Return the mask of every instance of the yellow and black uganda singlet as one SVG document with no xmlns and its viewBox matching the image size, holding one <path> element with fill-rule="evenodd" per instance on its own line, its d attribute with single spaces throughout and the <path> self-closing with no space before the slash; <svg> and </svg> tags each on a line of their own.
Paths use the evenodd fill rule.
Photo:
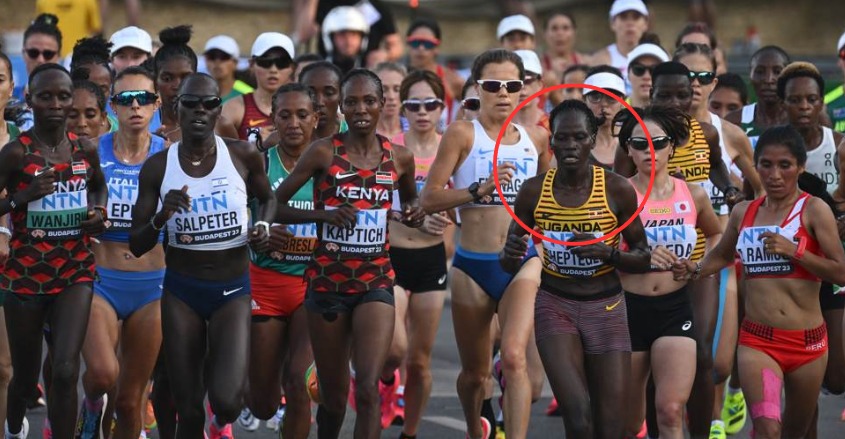
<svg viewBox="0 0 845 439">
<path fill-rule="evenodd" d="M 544 236 L 561 241 L 569 241 L 577 231 L 599 237 L 611 232 L 618 226 L 618 219 L 609 207 L 606 196 L 606 172 L 603 168 L 592 166 L 592 191 L 586 202 L 578 207 L 567 207 L 559 205 L 553 196 L 553 184 L 557 169 L 550 169 L 545 175 L 539 200 L 534 210 L 535 225 L 540 228 Z M 575 247 L 561 245 L 543 240 L 543 269 L 546 274 L 563 278 L 583 278 L 598 277 L 612 272 L 615 268 L 601 260 L 577 257 L 571 250 Z M 619 247 L 619 234 L 603 241 L 611 247 Z"/>
<path fill-rule="evenodd" d="M 669 160 L 668 169 L 671 174 L 680 173 L 686 182 L 699 183 L 709 180 L 710 170 L 710 147 L 699 122 L 693 118 L 690 123 L 690 138 L 686 144 L 675 149 L 673 156 Z M 698 235 L 696 246 L 689 260 L 698 261 L 703 257 L 705 249 L 705 238 L 701 229 L 696 228 Z"/>
</svg>

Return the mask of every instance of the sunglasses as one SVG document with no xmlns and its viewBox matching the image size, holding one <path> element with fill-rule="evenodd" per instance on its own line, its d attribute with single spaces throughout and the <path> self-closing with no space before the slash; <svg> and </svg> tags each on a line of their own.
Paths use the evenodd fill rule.
<svg viewBox="0 0 845 439">
<path fill-rule="evenodd" d="M 431 112 L 436 110 L 440 108 L 444 105 L 442 99 L 433 98 L 423 100 L 415 99 L 411 99 L 403 101 L 402 104 L 405 110 L 412 112 L 419 112 L 421 108 L 425 108 L 426 112 Z"/>
<path fill-rule="evenodd" d="M 586 100 L 592 103 L 597 104 L 603 101 L 610 105 L 611 104 L 618 103 L 618 101 L 611 96 L 606 95 L 600 92 L 591 92 L 585 95 Z"/>
<path fill-rule="evenodd" d="M 711 84 L 714 80 L 716 76 L 714 72 L 705 71 L 695 72 L 690 70 L 689 77 L 691 82 L 697 79 L 700 85 L 707 85 Z"/>
<path fill-rule="evenodd" d="M 414 38 L 412 39 L 408 39 L 406 43 L 410 48 L 415 49 L 419 49 L 432 50 L 440 45 L 440 41 L 436 39 L 418 38 Z"/>
<path fill-rule="evenodd" d="M 48 50 L 40 50 L 36 48 L 32 48 L 28 49 L 24 49 L 26 54 L 29 58 L 34 60 L 43 55 L 43 59 L 47 60 L 55 58 L 58 54 L 58 51 Z"/>
<path fill-rule="evenodd" d="M 216 50 L 211 50 L 205 54 L 205 58 L 210 61 L 227 61 L 232 59 L 232 56 L 222 51 Z"/>
<path fill-rule="evenodd" d="M 480 85 L 483 90 L 490 93 L 498 93 L 502 88 L 506 89 L 508 93 L 516 93 L 522 90 L 524 83 L 522 80 L 506 80 L 508 81 L 500 80 L 485 79 L 481 80 L 476 80 L 477 84 Z"/>
<path fill-rule="evenodd" d="M 627 142 L 630 147 L 636 150 L 640 151 L 649 150 L 649 142 L 647 138 L 643 137 L 630 137 Z M 653 137 L 651 140 L 654 146 L 655 151 L 664 149 L 670 145 L 673 139 L 669 136 L 660 136 L 658 137 Z"/>
<path fill-rule="evenodd" d="M 462 106 L 465 110 L 472 111 L 478 111 L 480 108 L 480 99 L 476 97 L 467 98 L 462 101 Z"/>
<path fill-rule="evenodd" d="M 132 106 L 134 101 L 137 101 L 140 106 L 150 105 L 156 103 L 158 99 L 158 95 L 149 91 L 141 90 L 130 90 L 114 94 L 111 98 L 111 102 L 116 105 L 128 107 Z"/>
<path fill-rule="evenodd" d="M 189 94 L 182 94 L 177 98 L 184 107 L 191 109 L 197 108 L 201 104 L 207 110 L 211 110 L 220 106 L 222 102 L 221 98 L 217 96 L 201 96 Z"/>
<path fill-rule="evenodd" d="M 536 76 L 530 75 L 532 76 L 526 76 L 523 82 L 524 86 L 530 86 L 534 83 L 540 79 L 540 76 Z"/>
<path fill-rule="evenodd" d="M 652 76 L 654 67 L 650 67 L 640 64 L 632 64 L 630 67 L 631 73 L 635 76 L 640 77 L 644 76 L 647 71 Z"/>
<path fill-rule="evenodd" d="M 255 64 L 262 68 L 267 69 L 274 65 L 279 69 L 284 69 L 290 67 L 293 61 L 288 57 L 263 58 L 259 57 L 254 58 Z"/>
</svg>

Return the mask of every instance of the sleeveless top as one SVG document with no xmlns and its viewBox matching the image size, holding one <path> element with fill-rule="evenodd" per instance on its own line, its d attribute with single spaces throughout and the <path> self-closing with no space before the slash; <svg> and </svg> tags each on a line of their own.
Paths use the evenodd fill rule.
<svg viewBox="0 0 845 439">
<path fill-rule="evenodd" d="M 752 103 L 744 106 L 742 109 L 740 126 L 748 137 L 751 143 L 752 150 L 755 148 L 760 135 L 763 131 L 754 125 L 754 117 L 756 109 L 756 103 Z"/>
<path fill-rule="evenodd" d="M 618 69 L 622 73 L 626 86 L 626 95 L 630 96 L 632 91 L 630 83 L 628 79 L 628 61 L 626 55 L 621 54 L 616 43 L 606 46 L 610 60 L 609 65 L 610 65 Z"/>
<path fill-rule="evenodd" d="M 664 200 L 648 199 L 640 215 L 651 252 L 658 246 L 662 246 L 675 254 L 680 258 L 690 259 L 697 244 L 698 236 L 696 226 L 698 214 L 693 197 L 687 185 L 683 180 L 672 177 L 674 184 L 674 192 L 672 196 Z M 642 203 L 644 195 L 637 191 L 637 203 Z"/>
<path fill-rule="evenodd" d="M 332 163 L 326 171 L 325 176 L 314 188 L 315 209 L 333 210 L 345 205 L 358 208 L 356 224 L 350 228 L 343 228 L 324 223 L 320 224 L 317 232 L 318 240 L 313 259 L 305 274 L 311 291 L 349 294 L 359 294 L 376 289 L 387 289 L 392 292 L 394 273 L 389 256 L 388 221 L 392 203 L 392 192 L 398 180 L 392 147 L 386 138 L 378 136 L 383 152 L 382 160 L 377 167 L 370 169 L 358 169 L 350 162 L 346 148 L 338 134 L 331 139 L 334 149 Z"/>
<path fill-rule="evenodd" d="M 165 174 L 160 189 L 160 197 L 162 201 L 170 190 L 180 190 L 187 184 L 191 203 L 191 210 L 187 212 L 177 212 L 167 221 L 168 245 L 177 248 L 196 251 L 214 251 L 231 249 L 247 245 L 247 225 L 248 221 L 246 184 L 233 163 L 228 147 L 221 137 L 216 136 L 216 162 L 211 172 L 204 177 L 191 177 L 184 172 L 179 161 L 178 152 L 182 142 L 176 142 L 168 148 Z"/>
<path fill-rule="evenodd" d="M 827 192 L 832 195 L 839 186 L 839 174 L 836 168 L 837 154 L 837 146 L 834 141 L 833 131 L 827 127 L 822 127 L 823 134 L 821 143 L 816 148 L 807 150 L 806 171 L 818 177 L 827 184 Z"/>
<path fill-rule="evenodd" d="M 770 231 L 781 235 L 797 243 L 801 240 L 807 240 L 805 252 L 822 255 L 818 241 L 809 235 L 803 224 L 803 212 L 810 195 L 806 193 L 802 193 L 781 225 L 768 225 L 754 226 L 754 221 L 759 208 L 765 200 L 765 196 L 757 199 L 750 203 L 744 216 L 739 231 L 737 245 L 737 252 L 741 260 L 747 278 L 788 278 L 820 281 L 820 279 L 798 263 L 789 258 L 767 253 L 764 249 L 764 244 L 760 237 L 763 232 Z"/>
<path fill-rule="evenodd" d="M 712 207 L 717 215 L 727 215 L 729 212 L 724 195 L 709 179 L 700 183 L 710 198 Z M 717 130 L 719 137 L 719 144 L 721 151 L 721 155 L 722 161 L 729 170 L 738 169 L 734 164 L 727 149 L 725 137 L 723 131 L 723 126 L 721 118 L 714 113 L 710 112 L 710 124 Z M 742 179 L 742 174 L 740 170 L 737 174 Z"/>
<path fill-rule="evenodd" d="M 244 114 L 238 129 L 239 138 L 255 144 L 255 136 L 249 134 L 249 130 L 273 125 L 272 117 L 262 112 L 258 107 L 253 93 L 243 94 L 244 108 Z"/>
<path fill-rule="evenodd" d="M 414 157 L 415 167 L 415 178 L 417 193 L 419 195 L 424 187 L 429 171 L 436 157 L 436 153 L 435 155 L 427 158 Z M 394 190 L 393 197 L 394 197 L 393 210 L 401 210 L 401 202 L 399 194 L 398 188 Z M 392 143 L 405 146 L 405 133 L 400 133 L 391 140 Z M 437 142 L 439 143 L 442 136 L 437 135 Z"/>
<path fill-rule="evenodd" d="M 592 166 L 592 190 L 586 202 L 580 206 L 572 207 L 562 206 L 554 199 L 553 184 L 557 168 L 550 169 L 544 177 L 541 194 L 534 210 L 535 224 L 546 237 L 562 241 L 569 241 L 577 231 L 599 237 L 611 232 L 618 226 L 618 219 L 608 205 L 606 184 L 607 172 L 603 168 Z M 543 240 L 542 244 L 544 249 L 543 266 L 544 273 L 561 278 L 588 278 L 601 276 L 612 272 L 615 268 L 601 260 L 588 258 L 580 258 L 570 251 L 575 247 L 561 245 Z M 620 239 L 618 234 L 604 241 L 610 247 L 618 247 Z"/>
<path fill-rule="evenodd" d="M 106 232 L 99 237 L 100 240 L 125 243 L 129 242 L 129 235 L 132 225 L 132 209 L 137 200 L 139 182 L 138 177 L 144 162 L 134 165 L 125 164 L 116 159 L 114 152 L 114 133 L 109 133 L 100 137 L 98 151 L 100 159 L 100 165 L 107 183 L 108 191 Z M 165 148 L 164 139 L 158 136 L 152 135 L 147 159 Z M 160 234 L 159 240 L 160 244 L 163 239 Z"/>
<path fill-rule="evenodd" d="M 528 179 L 536 175 L 538 167 L 538 152 L 524 127 L 513 123 L 519 133 L 520 139 L 516 144 L 510 145 L 501 144 L 499 149 L 497 158 L 499 163 L 510 162 L 516 166 L 513 178 L 510 183 L 502 185 L 502 191 L 508 204 L 513 206 L 518 192 L 524 182 Z M 453 175 L 454 186 L 458 188 L 468 188 L 473 182 L 483 183 L 493 173 L 493 155 L 496 141 L 488 136 L 480 122 L 475 119 L 472 123 L 474 128 L 474 138 L 472 148 L 464 161 Z M 491 195 L 483 198 L 477 202 L 473 202 L 459 208 L 469 207 L 502 206 L 502 200 L 495 189 Z"/>
<path fill-rule="evenodd" d="M 27 188 L 40 170 L 52 166 L 55 172 L 57 180 L 54 193 L 28 203 L 11 212 L 12 234 L 9 257 L 0 279 L 0 288 L 19 294 L 59 294 L 72 284 L 94 281 L 94 257 L 89 246 L 89 237 L 82 232 L 80 223 L 87 218 L 88 204 L 87 186 L 93 174 L 93 170 L 77 137 L 71 133 L 67 134 L 72 148 L 70 162 L 49 164 L 39 151 L 31 148 L 33 142 L 28 133 L 23 133 L 18 137 L 25 150 L 22 167 L 22 177 L 15 187 L 8 187 L 8 197 Z"/>
<path fill-rule="evenodd" d="M 690 138 L 686 144 L 676 149 L 673 156 L 669 159 L 668 168 L 670 172 L 680 171 L 686 182 L 697 183 L 701 184 L 706 181 L 709 181 L 710 167 L 710 148 L 700 124 L 697 120 L 691 118 L 690 129 Z M 706 240 L 702 232 L 698 228 L 698 242 L 691 258 L 693 260 L 698 260 L 702 258 L 705 250 Z"/>
<path fill-rule="evenodd" d="M 294 236 L 286 240 L 284 249 L 273 251 L 268 254 L 250 252 L 252 262 L 257 266 L 289 275 L 302 276 L 308 264 L 312 259 L 317 237 L 317 227 L 315 223 L 306 223 L 302 224 L 291 224 L 286 227 Z M 271 188 L 274 192 L 291 173 L 283 165 L 278 145 L 267 150 L 268 166 L 267 173 L 271 184 Z M 314 210 L 313 191 L 313 179 L 309 179 L 293 196 L 288 202 L 289 207 L 305 210 Z M 258 213 L 253 210 L 253 218 Z"/>
</svg>

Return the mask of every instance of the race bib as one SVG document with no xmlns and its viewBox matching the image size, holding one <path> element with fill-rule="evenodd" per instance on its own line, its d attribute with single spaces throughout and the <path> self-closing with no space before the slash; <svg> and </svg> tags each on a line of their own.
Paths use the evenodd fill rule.
<svg viewBox="0 0 845 439">
<path fill-rule="evenodd" d="M 586 278 L 591 277 L 595 274 L 598 268 L 604 265 L 604 261 L 597 259 L 579 257 L 571 250 L 577 247 L 570 246 L 566 246 L 544 240 L 543 242 L 544 254 L 544 269 L 550 272 L 561 276 Z M 544 231 L 544 236 L 553 239 L 563 241 L 569 241 L 574 237 L 574 233 L 570 232 L 564 232 Z M 599 232 L 585 233 L 594 237 L 602 237 L 603 233 Z"/>
<path fill-rule="evenodd" d="M 327 223 L 323 223 L 322 232 L 322 237 L 325 247 L 329 251 L 361 256 L 376 255 L 384 252 L 387 239 L 388 209 L 366 209 L 358 211 L 355 226 L 350 228 L 337 227 Z M 336 207 L 326 205 L 326 210 L 334 210 Z"/>
<path fill-rule="evenodd" d="M 719 190 L 712 182 L 710 179 L 699 182 L 699 184 L 707 193 L 716 214 L 721 216 L 729 213 L 728 207 L 726 203 L 724 193 Z"/>
<path fill-rule="evenodd" d="M 81 222 L 86 219 L 88 203 L 87 196 L 87 182 L 82 179 L 54 183 L 55 191 L 39 199 L 28 203 L 26 219 L 26 226 L 31 238 L 43 240 L 62 240 L 78 238 L 83 234 L 80 228 Z"/>
<path fill-rule="evenodd" d="M 173 232 L 176 240 L 179 244 L 188 246 L 228 241 L 238 237 L 242 234 L 247 218 L 241 218 L 239 211 L 235 206 L 229 207 L 229 195 L 226 190 L 213 191 L 210 195 L 191 195 L 192 208 L 191 212 L 183 213 L 176 213 L 171 219 L 168 226 L 170 229 L 172 221 Z M 221 181 L 213 184 L 226 185 L 226 181 Z M 216 180 L 225 180 L 224 178 Z"/>
<path fill-rule="evenodd" d="M 117 176 L 109 178 L 107 183 L 108 189 L 107 216 L 108 217 L 106 226 L 111 231 L 130 231 L 132 223 L 132 209 L 137 199 L 138 183 L 136 178 L 122 178 Z"/>
<path fill-rule="evenodd" d="M 498 164 L 509 163 L 513 163 L 516 167 L 513 177 L 509 183 L 502 183 L 501 188 L 505 199 L 509 205 L 513 206 L 516 200 L 516 196 L 525 181 L 536 175 L 537 169 L 537 159 L 532 157 L 509 158 L 500 156 L 498 158 Z M 492 149 L 490 149 L 490 160 L 477 160 L 475 174 L 479 184 L 484 183 L 493 172 Z M 493 205 L 502 205 L 503 203 L 497 189 L 492 194 L 483 198 L 474 204 Z"/>
<path fill-rule="evenodd" d="M 760 226 L 741 229 L 738 239 L 737 250 L 742 261 L 744 269 L 746 274 L 751 276 L 768 275 L 785 275 L 793 272 L 794 268 L 790 260 L 786 257 L 766 252 L 764 243 L 760 236 L 766 232 L 771 232 L 791 238 L 781 227 L 775 226 Z"/>
</svg>

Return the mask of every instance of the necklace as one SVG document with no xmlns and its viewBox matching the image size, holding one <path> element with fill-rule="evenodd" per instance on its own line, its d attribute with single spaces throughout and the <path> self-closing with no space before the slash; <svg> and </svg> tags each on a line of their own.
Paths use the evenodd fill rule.
<svg viewBox="0 0 845 439">
<path fill-rule="evenodd" d="M 126 151 L 122 151 L 121 145 L 118 142 L 119 139 L 115 135 L 114 140 L 114 149 L 116 153 L 119 152 L 123 156 L 118 159 L 125 164 L 130 164 L 134 162 L 128 157 L 129 155 Z M 146 144 L 146 147 L 142 149 L 140 156 L 145 157 L 149 154 L 152 139 L 151 136 Z M 117 154 L 114 155 L 117 157 Z"/>
<path fill-rule="evenodd" d="M 200 166 L 203 161 L 211 154 L 216 150 L 216 145 L 215 145 L 203 154 L 203 156 L 199 158 L 199 159 L 195 161 L 193 160 L 185 154 L 186 159 L 194 166 Z"/>
<path fill-rule="evenodd" d="M 58 146 L 62 144 L 63 140 L 63 139 L 58 142 L 60 143 L 51 146 L 49 145 L 40 138 L 35 131 L 36 130 L 30 130 L 30 132 L 40 144 L 46 147 L 50 148 L 51 153 L 55 153 Z"/>
</svg>

